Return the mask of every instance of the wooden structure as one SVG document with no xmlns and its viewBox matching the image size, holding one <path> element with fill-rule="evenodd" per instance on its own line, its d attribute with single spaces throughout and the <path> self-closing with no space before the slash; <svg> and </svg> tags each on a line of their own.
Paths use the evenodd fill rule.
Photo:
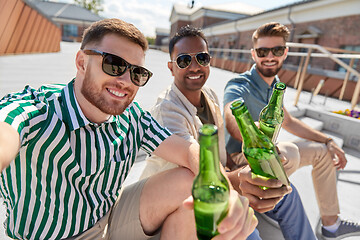
<svg viewBox="0 0 360 240">
<path fill-rule="evenodd" d="M 359 101 L 360 93 L 360 73 L 351 66 L 355 59 L 360 59 L 360 52 L 348 51 L 342 49 L 326 48 L 319 45 L 287 42 L 287 46 L 291 49 L 298 48 L 307 49 L 307 52 L 297 52 L 289 51 L 287 56 L 300 57 L 300 63 L 296 66 L 288 64 L 286 59 L 283 67 L 278 74 L 281 81 L 298 90 L 294 105 L 297 105 L 301 91 L 311 91 L 317 88 L 320 81 L 324 81 L 320 89 L 317 89 L 318 93 L 331 97 L 338 98 L 341 100 L 351 101 L 352 110 Z M 250 50 L 238 49 L 232 49 L 210 48 L 212 59 L 211 65 L 223 69 L 235 72 L 241 73 L 249 70 L 253 62 L 249 57 L 250 61 L 242 61 L 236 56 L 239 54 L 250 55 Z M 309 65 L 310 60 L 314 58 L 329 59 L 337 63 L 346 69 L 346 74 L 334 76 L 330 74 L 337 71 L 323 70 L 319 71 L 319 69 L 313 68 Z M 357 81 L 348 81 L 351 73 Z M 350 59 L 350 64 L 347 64 L 340 59 Z M 229 58 L 228 55 L 236 57 Z M 222 51 L 223 55 L 220 54 Z"/>
<path fill-rule="evenodd" d="M 0 0 L 0 55 L 26 53 L 53 52 L 60 52 L 61 31 L 58 26 L 54 24 L 51 20 L 47 18 L 37 9 L 25 0 Z"/>
</svg>

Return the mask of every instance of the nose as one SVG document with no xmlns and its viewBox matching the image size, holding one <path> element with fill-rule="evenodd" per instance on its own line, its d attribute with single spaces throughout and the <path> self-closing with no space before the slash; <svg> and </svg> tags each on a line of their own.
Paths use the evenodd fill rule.
<svg viewBox="0 0 360 240">
<path fill-rule="evenodd" d="M 201 66 L 199 65 L 195 57 L 196 56 L 192 56 L 191 62 L 188 68 L 193 70 L 196 69 L 200 69 Z"/>
<path fill-rule="evenodd" d="M 268 56 L 267 54 L 266 58 L 271 58 L 269 59 L 274 58 L 275 58 L 275 57 L 272 52 L 273 51 L 269 51 Z"/>
<path fill-rule="evenodd" d="M 128 68 L 123 75 L 115 77 L 117 78 L 117 79 L 120 83 L 128 85 L 128 84 L 132 84 L 130 73 L 130 69 Z"/>
</svg>

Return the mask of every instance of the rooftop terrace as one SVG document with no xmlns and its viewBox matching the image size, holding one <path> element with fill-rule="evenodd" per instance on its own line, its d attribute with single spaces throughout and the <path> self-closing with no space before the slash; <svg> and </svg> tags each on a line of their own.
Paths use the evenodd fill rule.
<svg viewBox="0 0 360 240">
<path fill-rule="evenodd" d="M 22 90 L 25 85 L 30 85 L 34 87 L 38 87 L 43 84 L 54 83 L 67 83 L 76 75 L 75 60 L 75 56 L 80 46 L 78 43 L 61 42 L 61 51 L 58 53 L 48 53 L 36 54 L 0 56 L 0 98 L 9 92 Z M 341 217 L 355 221 L 360 221 L 360 209 L 359 205 L 360 193 L 360 153 L 359 149 L 344 147 L 348 160 L 348 164 L 344 171 L 340 171 L 339 175 L 338 188 L 341 212 Z M 145 87 L 141 88 L 138 93 L 136 99 L 144 109 L 149 110 L 155 102 L 157 95 L 169 85 L 172 81 L 172 76 L 167 68 L 168 54 L 155 50 L 149 50 L 146 59 L 146 65 L 154 74 L 154 76 Z M 313 110 L 316 112 L 339 110 L 344 110 L 350 107 L 350 103 L 320 96 L 314 97 L 310 103 L 311 94 L 306 92 L 302 92 L 297 107 L 293 106 L 296 90 L 291 88 L 287 88 L 284 101 L 285 105 L 290 112 L 296 114 L 307 109 Z M 312 185 L 311 174 L 311 167 L 304 167 L 292 175 L 290 179 L 299 190 L 302 200 L 311 223 L 315 230 L 319 218 L 319 214 Z M 211 68 L 211 73 L 206 85 L 213 88 L 218 95 L 220 102 L 223 97 L 223 90 L 225 85 L 228 80 L 237 75 L 231 72 L 215 68 Z M 282 238 L 279 230 L 265 223 L 261 223 L 263 238 L 269 240 L 278 240 Z M 137 180 L 144 166 L 144 156 L 139 156 L 139 160 L 135 164 L 130 174 L 127 184 Z M 5 218 L 5 210 L 3 204 L 0 207 L 0 223 L 4 222 Z M 7 239 L 4 230 L 0 229 L 0 239 Z M 360 132 L 360 122 L 351 131 Z M 343 118 L 342 122 L 345 126 L 348 122 Z M 347 239 L 360 239 L 352 237 Z M 283 139 L 287 136 L 283 134 Z"/>
</svg>

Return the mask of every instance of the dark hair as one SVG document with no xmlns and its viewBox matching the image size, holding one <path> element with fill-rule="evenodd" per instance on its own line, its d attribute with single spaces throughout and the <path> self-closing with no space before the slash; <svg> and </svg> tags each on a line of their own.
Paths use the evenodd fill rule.
<svg viewBox="0 0 360 240">
<path fill-rule="evenodd" d="M 254 32 L 252 36 L 252 40 L 253 44 L 255 44 L 259 38 L 263 37 L 276 36 L 281 37 L 285 40 L 283 41 L 286 42 L 288 37 L 290 33 L 287 27 L 286 26 L 276 22 L 269 22 L 271 23 L 266 23 L 262 25 L 256 30 Z"/>
<path fill-rule="evenodd" d="M 202 38 L 205 42 L 207 47 L 208 47 L 208 42 L 205 36 L 200 28 L 198 28 L 188 25 L 181 27 L 174 37 L 172 37 L 169 43 L 169 51 L 170 57 L 172 53 L 175 45 L 180 39 L 187 37 L 198 37 Z"/>
<path fill-rule="evenodd" d="M 88 27 L 84 32 L 82 41 L 81 45 L 81 49 L 84 49 L 85 46 L 90 43 L 100 43 L 104 36 L 108 34 L 116 34 L 121 37 L 123 37 L 141 46 L 144 52 L 148 47 L 148 43 L 144 35 L 132 24 L 126 22 L 119 19 L 114 18 L 112 19 L 106 19 L 95 22 Z"/>
</svg>

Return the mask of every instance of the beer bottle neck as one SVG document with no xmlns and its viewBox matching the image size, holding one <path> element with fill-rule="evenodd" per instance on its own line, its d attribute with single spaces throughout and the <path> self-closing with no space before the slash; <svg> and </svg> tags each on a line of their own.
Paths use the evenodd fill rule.
<svg viewBox="0 0 360 240">
<path fill-rule="evenodd" d="M 215 135 L 209 136 L 199 136 L 200 150 L 200 173 L 206 171 L 211 171 L 217 174 L 221 173 L 220 172 L 219 165 L 220 160 L 219 158 L 218 137 L 216 133 Z"/>
<path fill-rule="evenodd" d="M 237 109 L 233 111 L 233 115 L 234 115 L 240 130 L 243 140 L 244 144 L 246 142 L 250 142 L 254 143 L 257 142 L 258 136 L 261 134 L 259 130 L 255 124 L 248 110 L 244 105 L 241 109 Z"/>
</svg>

